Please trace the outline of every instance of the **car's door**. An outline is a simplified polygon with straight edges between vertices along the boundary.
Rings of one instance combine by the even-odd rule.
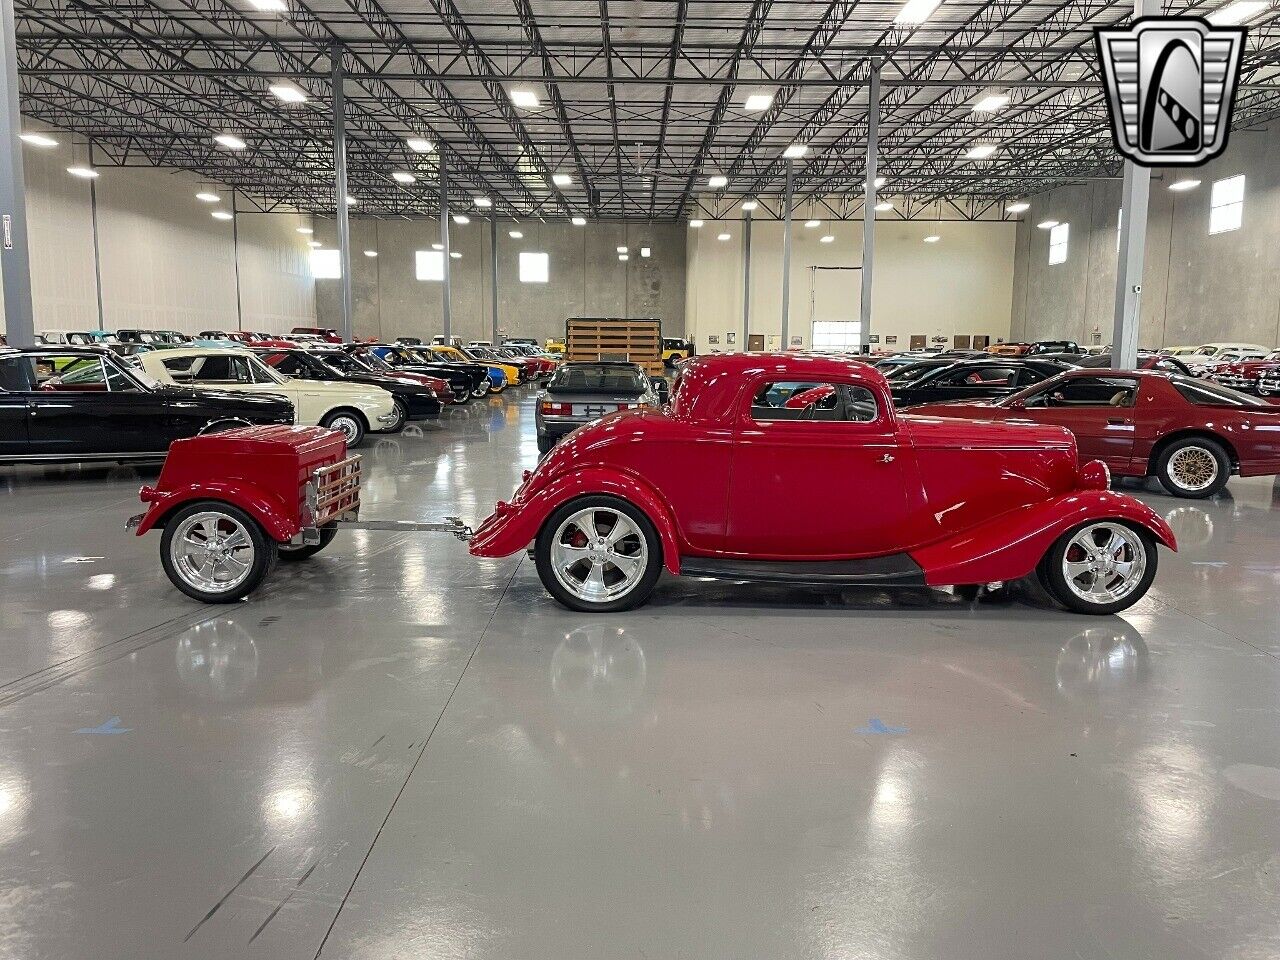
[[[164,452],[168,444],[155,398],[124,377],[102,357],[62,356],[51,352],[28,356],[36,376],[37,388],[29,394],[28,436],[31,454],[57,455],[64,454],[91,455],[121,453]]]
[[[1100,376],[1072,376],[1048,386],[1022,400],[1022,407],[1032,413],[1034,421],[1067,427],[1075,435],[1080,461],[1100,459],[1116,470],[1124,469],[1129,464],[1133,449],[1135,433],[1135,403],[1139,385],[1136,377]]]
[[[24,455],[29,452],[28,434],[29,404],[28,396],[34,386],[31,374],[31,366],[22,355],[9,355],[0,358],[0,457]]]
[[[851,383],[765,379],[744,390],[737,416],[732,456],[725,551],[757,559],[844,559],[900,552],[907,519],[907,479],[910,473],[911,450],[901,449],[895,422],[868,388]],[[804,405],[787,406],[792,397]]]

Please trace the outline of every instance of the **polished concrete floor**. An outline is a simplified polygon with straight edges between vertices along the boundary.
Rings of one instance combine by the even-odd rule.
[[[975,608],[943,595],[756,588],[667,578],[643,609],[607,618],[570,614],[549,601],[526,558],[477,562],[448,536],[344,533],[324,555],[277,572],[253,600],[230,608],[200,606],[178,595],[160,572],[157,535],[134,539],[122,530],[146,470],[0,468],[0,956],[20,960],[267,957],[602,960],[609,958],[1154,958],[1276,958],[1280,949],[1280,489],[1272,480],[1233,480],[1225,497],[1198,504],[1140,491],[1177,529],[1184,551],[1165,556],[1151,596],[1120,618],[1078,618],[1037,602]],[[452,412],[420,432],[368,446],[367,517],[481,517],[537,459],[528,393]]]

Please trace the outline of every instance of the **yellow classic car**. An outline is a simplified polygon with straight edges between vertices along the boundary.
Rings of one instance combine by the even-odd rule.
[[[566,345],[564,338],[547,338],[545,345],[546,352],[556,354],[563,354]]]
[[[491,367],[496,367],[502,370],[506,377],[508,386],[515,386],[521,383],[521,369],[515,365],[503,363],[493,360],[473,356],[458,347],[447,345],[433,345],[432,350],[437,353],[447,354],[458,362],[464,362],[481,363]]]
[[[695,348],[692,340],[663,337],[661,355],[664,366],[671,368],[675,366],[677,361],[690,358],[695,355]]]

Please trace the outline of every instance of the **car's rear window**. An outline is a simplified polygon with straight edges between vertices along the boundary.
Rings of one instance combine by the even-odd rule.
[[[1262,407],[1274,409],[1272,405],[1267,402],[1209,381],[1202,381],[1182,376],[1171,376],[1170,380],[1181,395],[1189,402],[1196,405],[1244,407]]]
[[[586,364],[562,367],[554,376],[547,387],[550,393],[607,394],[638,396],[644,393],[647,385],[644,373],[638,368],[623,366]]]

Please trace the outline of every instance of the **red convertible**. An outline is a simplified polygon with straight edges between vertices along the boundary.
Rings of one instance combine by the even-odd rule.
[[[780,583],[945,586],[994,589],[1035,572],[1063,606],[1084,613],[1106,614],[1125,609],[1145,594],[1157,570],[1157,543],[1176,547],[1169,526],[1143,502],[1108,489],[1109,473],[1101,462],[1078,467],[1076,441],[1061,427],[953,420],[898,414],[883,375],[863,363],[835,358],[780,354],[726,354],[700,358],[684,366],[672,402],[664,408],[615,413],[573,432],[523,481],[511,503],[501,503],[470,540],[470,552],[479,557],[505,557],[531,545],[542,583],[557,600],[571,609],[602,612],[628,609],[645,601],[664,568],[673,574]]]
[[[912,409],[912,414],[985,420],[1032,422],[1067,427],[1075,435],[1081,460],[1103,460],[1114,474],[1134,477],[1155,476],[1172,495],[1188,498],[1204,498],[1220,492],[1233,472],[1245,476],[1280,474],[1280,406],[1195,378],[1153,371],[1102,372],[1076,369],[993,403],[968,402],[922,405]]]

